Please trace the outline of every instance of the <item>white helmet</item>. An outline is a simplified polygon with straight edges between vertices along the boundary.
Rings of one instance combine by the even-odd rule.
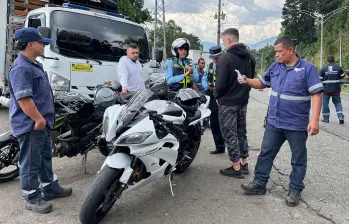
[[[171,46],[172,54],[177,57],[179,56],[178,50],[176,49],[183,47],[187,49],[187,57],[189,53],[190,44],[189,40],[188,40],[185,38],[179,38],[175,40],[174,41]]]

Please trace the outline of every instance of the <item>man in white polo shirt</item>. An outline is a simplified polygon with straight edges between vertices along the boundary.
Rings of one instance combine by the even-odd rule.
[[[138,91],[145,89],[145,86],[143,78],[142,70],[142,66],[140,62],[138,61],[139,55],[139,49],[137,45],[135,44],[129,44],[127,48],[126,54],[127,55],[120,58],[118,66],[118,79],[120,83],[122,86],[122,93],[123,93]]]

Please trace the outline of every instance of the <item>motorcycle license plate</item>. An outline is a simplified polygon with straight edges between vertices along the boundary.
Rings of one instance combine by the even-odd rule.
[[[93,70],[93,66],[89,64],[72,64],[72,71],[81,72],[92,72]]]

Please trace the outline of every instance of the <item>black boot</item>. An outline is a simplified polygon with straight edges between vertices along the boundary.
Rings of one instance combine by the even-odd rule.
[[[249,195],[265,195],[266,193],[266,187],[255,183],[256,182],[252,182],[248,184],[242,184],[241,186],[245,193]]]
[[[295,189],[290,189],[288,195],[286,199],[286,205],[291,207],[295,207],[299,202],[301,198],[301,191],[293,190]]]
[[[210,150],[210,154],[218,154],[225,153],[225,152],[224,148],[223,150],[218,150],[216,149],[211,151]]]

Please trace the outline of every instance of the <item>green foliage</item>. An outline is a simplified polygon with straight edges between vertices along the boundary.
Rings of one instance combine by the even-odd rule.
[[[117,1],[118,9],[117,8],[118,13],[125,15],[126,19],[138,23],[143,23],[150,20],[151,18],[150,13],[147,9],[143,9],[144,5],[144,0],[115,0]]]
[[[292,9],[305,10],[325,15],[332,12],[335,10],[345,6],[349,6],[349,0],[286,0],[282,13],[283,20],[282,25],[282,31],[281,35],[286,35],[293,39],[296,45],[296,49],[298,54],[315,65],[319,70],[320,64],[320,59],[321,33],[320,31],[321,27],[320,23],[310,16],[295,10],[289,10]],[[349,17],[349,8],[338,13],[330,18],[327,15],[328,20],[324,24],[324,64],[326,64],[327,55],[334,55],[337,63],[339,63],[339,45],[339,33],[344,32],[342,43],[342,60],[344,69],[349,69],[349,23],[347,22]]]
[[[176,39],[181,37],[184,38],[188,39],[191,45],[191,49],[198,50],[202,50],[202,45],[201,45],[199,37],[196,36],[192,34],[190,34],[183,32],[182,28],[176,24],[175,25],[175,21],[171,20],[169,20],[166,24],[166,49],[167,55],[168,57],[172,57],[171,48],[172,42]],[[154,47],[153,46],[154,36],[154,31],[152,30],[150,31],[149,44],[150,48]]]

